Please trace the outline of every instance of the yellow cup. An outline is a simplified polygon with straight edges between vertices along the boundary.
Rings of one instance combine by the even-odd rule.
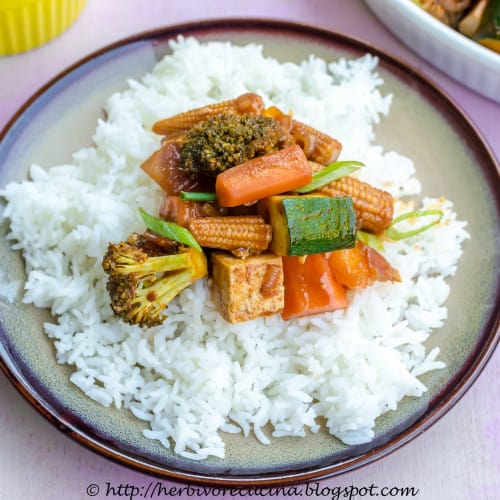
[[[86,0],[0,0],[0,55],[10,55],[25,51],[41,45],[53,39],[67,29],[77,18],[85,5]]]

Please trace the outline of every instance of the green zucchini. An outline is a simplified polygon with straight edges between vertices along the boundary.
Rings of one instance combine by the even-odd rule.
[[[356,238],[355,215],[351,197],[333,197],[317,195],[290,196],[286,195],[278,195],[265,198],[259,202],[259,210],[268,223],[272,226],[272,238],[269,249],[272,254],[283,256],[299,256],[354,247]]]

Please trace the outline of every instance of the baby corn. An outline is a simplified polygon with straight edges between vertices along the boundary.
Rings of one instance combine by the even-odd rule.
[[[190,220],[188,227],[194,237],[202,247],[219,249],[231,251],[235,255],[242,258],[251,255],[256,255],[261,253],[267,249],[271,240],[271,226],[265,223],[263,217],[250,215],[252,216],[238,216],[206,217],[194,218]]]
[[[259,95],[251,93],[241,94],[238,98],[207,105],[202,107],[186,111],[156,122],[152,128],[153,132],[160,135],[169,135],[175,133],[189,130],[194,126],[216,115],[224,113],[229,113],[242,114],[247,113],[260,115],[264,108],[264,103],[262,99]]]
[[[357,227],[376,233],[384,230],[391,224],[393,217],[393,197],[387,192],[374,187],[354,177],[349,176],[345,176],[327,185],[319,190],[320,193],[331,196],[349,196],[353,199],[353,204],[356,215]]]
[[[317,130],[310,126],[296,120],[292,120],[290,132],[296,143],[300,145],[308,159],[323,165],[326,165],[337,160],[340,154],[342,147],[340,142],[326,134]]]

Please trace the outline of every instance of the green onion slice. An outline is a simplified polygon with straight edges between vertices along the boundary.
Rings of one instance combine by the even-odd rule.
[[[378,251],[383,251],[384,249],[383,243],[381,239],[375,234],[367,232],[361,230],[357,230],[356,233],[356,238],[366,245],[371,247]]]
[[[354,172],[364,165],[362,162],[354,161],[339,161],[330,164],[320,171],[313,174],[312,178],[312,182],[304,186],[297,188],[293,192],[301,194],[310,192],[321,188],[333,181],[350,174]]]
[[[399,240],[413,236],[421,233],[433,226],[439,223],[444,215],[443,211],[436,209],[424,209],[422,210],[417,210],[405,213],[395,218],[385,232],[385,235],[392,240]],[[429,223],[408,231],[400,231],[393,227],[405,219],[424,217],[430,217],[437,217]]]
[[[181,191],[180,195],[180,199],[186,201],[215,201],[216,199],[216,195],[215,193],[203,192],[191,192]]]
[[[197,250],[201,251],[203,250],[189,230],[175,223],[163,220],[149,214],[141,208],[139,208],[140,215],[148,229],[161,236],[178,242],[191,247]]]

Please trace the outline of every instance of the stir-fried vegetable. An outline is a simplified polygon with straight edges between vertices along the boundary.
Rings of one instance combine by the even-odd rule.
[[[312,182],[304,186],[298,188],[292,191],[299,194],[308,193],[321,189],[332,182],[350,174],[356,171],[365,164],[361,162],[353,161],[338,161],[331,164],[319,171],[313,173],[312,178]]]
[[[376,281],[400,281],[401,279],[399,272],[391,266],[387,260],[377,251],[358,240],[353,248],[331,252],[328,256],[329,265],[335,279],[347,287],[352,289],[357,288],[364,288],[372,284]]]
[[[159,185],[166,194],[171,195],[177,195],[182,191],[197,191],[209,189],[210,185],[203,177],[194,178],[190,176],[181,168],[180,161],[180,148],[178,144],[170,142],[164,145],[141,164],[141,168]]]
[[[150,244],[148,240],[139,234],[133,234],[124,242],[116,243],[110,243],[101,265],[108,276],[107,288],[111,301],[111,306],[115,314],[128,323],[149,327],[161,324],[165,318],[163,312],[171,300],[181,291],[195,281],[207,275],[207,265],[205,256],[203,252],[192,248],[182,249],[178,252],[173,254],[165,254],[161,248]]]
[[[355,227],[356,221],[351,197],[332,197],[313,195],[298,196],[294,195],[280,195],[266,198],[259,202],[259,208],[272,228],[272,238],[270,246],[270,251],[275,254],[285,256],[289,255],[298,256],[352,247],[355,242]]]
[[[242,216],[202,217],[192,219],[189,224],[189,230],[201,246],[208,248],[221,249],[230,251],[235,255],[242,257],[259,254],[267,249],[271,240],[271,226],[265,223],[264,219],[257,215]]]
[[[220,114],[212,117],[189,130],[183,140],[180,158],[182,168],[193,176],[203,175],[214,177],[230,168],[252,159],[275,151],[293,143],[293,139],[281,126],[278,121],[268,117],[250,114]]]
[[[354,209],[356,214],[357,228],[376,233],[383,231],[391,224],[393,218],[394,200],[390,193],[375,187],[352,176],[345,176],[330,183],[318,191],[321,194],[332,196],[348,196],[352,198]]]
[[[426,210],[418,210],[409,212],[402,214],[395,218],[390,226],[385,232],[385,236],[393,240],[399,240],[420,234],[440,222],[444,214],[441,210],[435,209],[428,209]],[[414,224],[420,217],[426,219],[430,217],[434,219],[431,221],[404,231],[399,230],[395,227],[403,221],[409,220],[413,220]]]
[[[345,308],[349,305],[345,289],[333,276],[325,253],[320,253],[301,257],[283,257],[283,264],[285,295],[285,302],[282,317],[286,320]]]
[[[215,193],[205,192],[190,192],[182,191],[180,195],[181,200],[186,201],[216,201],[216,195]]]
[[[225,207],[233,207],[250,203],[263,198],[295,189],[311,182],[312,178],[312,170],[302,150],[297,144],[264,156],[257,157],[225,171],[217,176],[216,183],[216,194],[218,203]]]
[[[139,209],[142,218],[147,228],[163,237],[170,239],[191,247],[199,251],[203,251],[201,247],[189,230],[177,224],[160,219],[149,214],[142,209]]]
[[[165,192],[158,218],[139,209],[147,229],[142,235],[132,234],[126,242],[110,243],[103,261],[113,312],[129,323],[150,326],[163,322],[162,311],[176,294],[195,280],[208,275],[205,250],[212,254],[211,275],[219,310],[228,321],[241,321],[279,312],[287,319],[345,308],[348,304],[347,289],[367,287],[377,281],[400,281],[400,275],[380,253],[385,238],[398,239],[416,235],[438,223],[443,215],[438,209],[409,212],[393,219],[394,200],[390,194],[350,175],[364,165],[356,161],[336,161],[342,147],[337,140],[296,120],[274,107],[264,109],[262,98],[254,94],[245,94],[235,99],[185,112],[155,124],[154,131],[165,134],[161,148],[140,166]]]
[[[197,108],[188,110],[161,120],[153,124],[152,129],[154,133],[170,137],[179,133],[184,133],[199,124],[219,114],[250,114],[261,115],[264,110],[264,102],[261,96],[254,93],[245,93],[235,98],[210,104]]]
[[[383,240],[388,239],[395,241],[405,239],[422,233],[434,226],[440,223],[444,214],[442,210],[436,209],[424,209],[422,210],[417,210],[404,213],[395,218],[386,230],[377,234],[367,232],[358,230],[356,234],[357,239],[376,250],[382,251],[384,247]],[[399,230],[395,227],[405,221],[409,222],[412,226],[411,229],[404,230]],[[432,220],[419,224],[419,219]]]

